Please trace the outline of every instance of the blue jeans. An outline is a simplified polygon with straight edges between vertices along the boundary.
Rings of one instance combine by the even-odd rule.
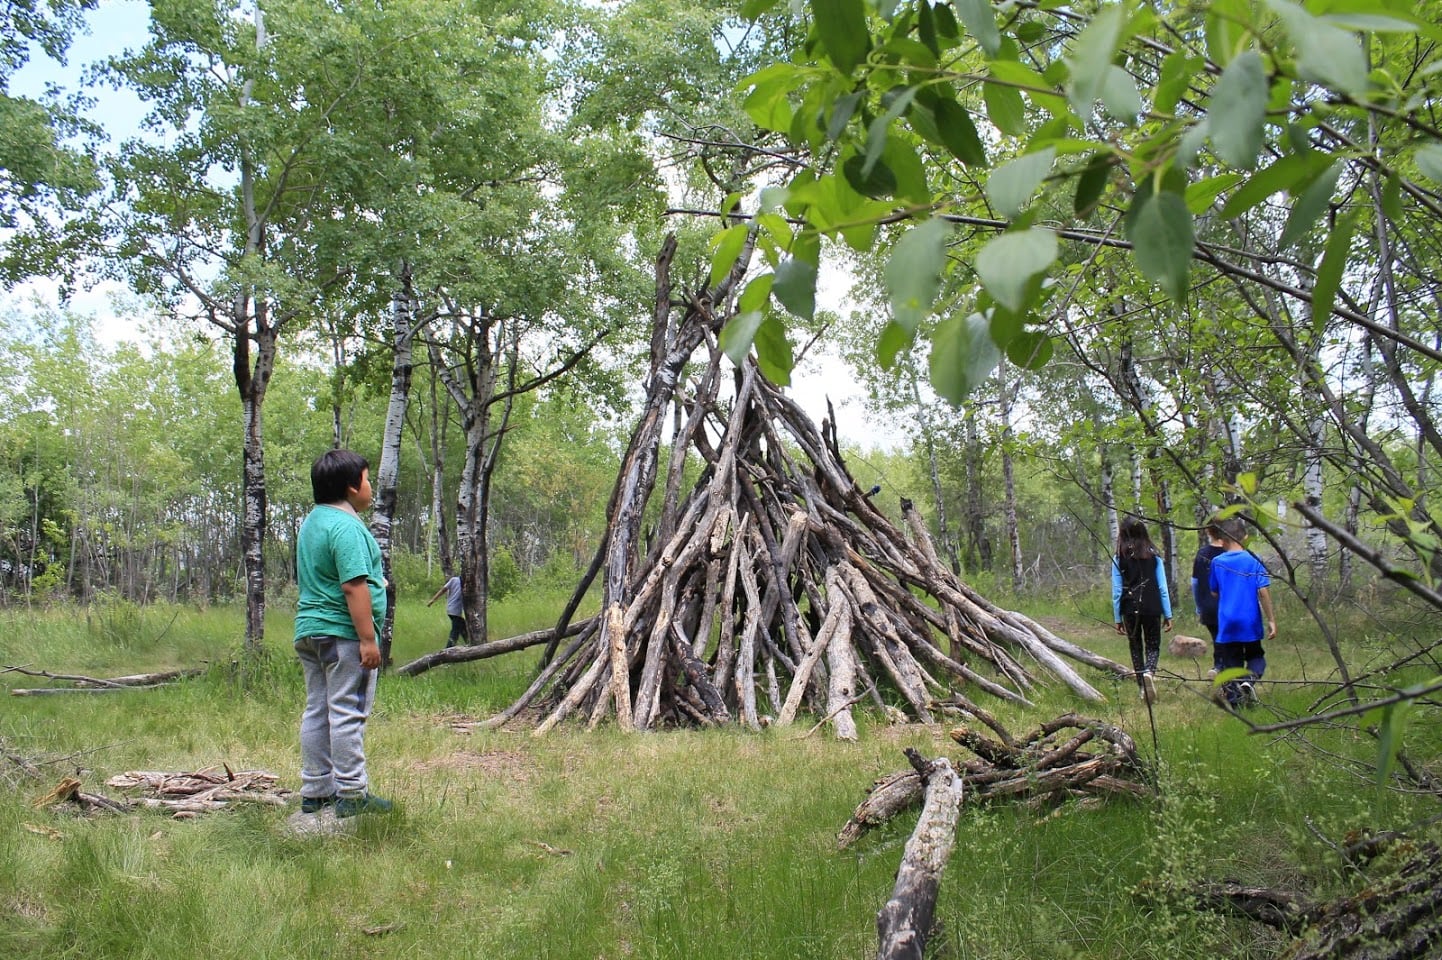
[[[366,795],[368,783],[363,743],[364,727],[373,703],[377,671],[360,666],[359,641],[327,636],[297,638],[295,648],[303,669],[306,688],[306,702],[300,725],[302,796],[315,798],[335,795],[357,797]]]

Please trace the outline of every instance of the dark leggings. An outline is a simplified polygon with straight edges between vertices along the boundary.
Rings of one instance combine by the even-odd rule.
[[[451,629],[449,637],[446,646],[449,647],[456,645],[458,641],[464,640],[466,633],[466,626],[464,617],[460,616],[450,615]]]
[[[1123,615],[1123,621],[1128,639],[1131,659],[1136,674],[1155,673],[1159,661],[1162,618],[1158,615],[1129,614]]]

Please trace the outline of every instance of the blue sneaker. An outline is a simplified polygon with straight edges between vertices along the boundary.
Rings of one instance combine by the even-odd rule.
[[[314,814],[319,812],[325,807],[334,804],[337,799],[335,794],[319,797],[303,797],[301,804],[301,813]]]
[[[366,793],[359,796],[351,797],[339,797],[335,804],[337,818],[346,818],[365,813],[384,813],[390,811],[393,806],[392,802],[370,793]]]

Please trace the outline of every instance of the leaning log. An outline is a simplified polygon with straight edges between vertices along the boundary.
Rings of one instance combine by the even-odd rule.
[[[557,640],[573,637],[594,626],[595,617],[569,624],[558,637],[552,627],[512,637],[474,645],[462,645],[441,649],[421,656],[397,668],[396,672],[401,675],[414,676],[440,665],[467,662],[491,658]]]
[[[936,900],[942,874],[954,844],[958,816],[963,796],[962,782],[945,757],[926,762],[915,750],[909,749],[905,753],[925,785],[925,802],[916,827],[907,843],[891,896],[878,914],[877,923],[879,941],[878,960],[922,960],[927,940],[931,932]]]

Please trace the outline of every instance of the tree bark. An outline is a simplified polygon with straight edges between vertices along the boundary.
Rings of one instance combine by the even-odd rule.
[[[907,843],[891,897],[878,914],[877,923],[879,941],[878,960],[922,960],[927,940],[931,932],[936,900],[943,872],[955,841],[956,826],[963,795],[962,784],[946,757],[925,762],[915,750],[908,749],[906,753],[925,785],[925,803],[916,827]]]

